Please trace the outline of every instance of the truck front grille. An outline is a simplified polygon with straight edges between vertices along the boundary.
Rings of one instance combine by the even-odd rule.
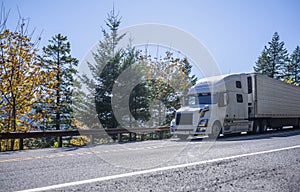
[[[182,113],[178,112],[176,118],[176,125],[193,125],[193,114],[191,113]]]

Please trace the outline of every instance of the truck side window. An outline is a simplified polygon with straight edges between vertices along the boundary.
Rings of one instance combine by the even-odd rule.
[[[236,81],[236,88],[242,88],[242,86],[241,81]]]
[[[243,98],[242,94],[236,94],[237,102],[239,103],[243,103]]]
[[[248,90],[248,94],[251,94],[252,92],[252,77],[247,77]]]

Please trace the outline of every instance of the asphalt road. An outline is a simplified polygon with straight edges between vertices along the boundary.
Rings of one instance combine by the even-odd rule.
[[[19,191],[23,190],[32,191],[139,191],[296,191],[300,191],[300,130],[289,130],[261,135],[244,135],[221,138],[214,142],[203,139],[188,141],[181,141],[177,139],[160,140],[84,147],[80,148],[44,149],[25,151],[6,152],[0,153],[0,191]]]

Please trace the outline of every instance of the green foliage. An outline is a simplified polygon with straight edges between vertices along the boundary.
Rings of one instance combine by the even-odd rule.
[[[192,65],[189,63],[187,58],[174,58],[172,53],[169,51],[167,51],[162,59],[158,59],[147,56],[141,57],[142,61],[146,63],[147,69],[147,73],[146,75],[148,80],[146,85],[148,92],[148,99],[149,113],[151,116],[151,121],[153,122],[148,122],[148,126],[168,125],[171,121],[174,116],[174,110],[180,108],[180,101],[181,97],[187,94],[189,88],[196,83],[197,79],[194,75],[190,76]]]
[[[73,93],[74,95],[73,103],[74,117],[74,121],[73,121],[76,127],[82,129],[86,129],[93,128],[99,126],[98,120],[99,121],[97,114],[95,110],[95,98],[94,93],[93,95],[91,91],[84,91],[80,82],[76,81],[75,82],[75,88]],[[81,79],[80,76],[79,79]]]
[[[285,66],[284,75],[286,80],[287,78],[288,82],[288,83],[292,84],[297,85],[299,86],[300,82],[300,48],[298,45],[290,56],[290,60],[289,61]]]
[[[115,14],[114,10],[108,14],[108,18],[105,21],[109,31],[102,28],[104,39],[99,42],[97,50],[93,54],[94,59],[96,63],[88,63],[88,66],[91,72],[92,80],[84,74],[81,78],[82,83],[86,85],[89,93],[90,99],[89,99],[91,104],[85,103],[85,109],[81,107],[82,114],[85,114],[89,109],[92,110],[92,105],[95,105],[95,109],[102,126],[106,128],[114,128],[119,126],[118,122],[113,112],[112,105],[111,105],[113,93],[113,87],[119,76],[123,71],[134,63],[136,59],[136,53],[133,48],[123,49],[124,48],[118,49],[116,48],[119,42],[124,36],[125,34],[118,35],[118,31],[121,21],[119,16]],[[86,124],[86,119],[82,119],[85,124]],[[93,125],[88,125],[89,127]]]
[[[53,86],[49,89],[44,89],[44,97],[47,102],[41,103],[38,105],[36,111],[41,114],[42,114],[43,118],[41,127],[44,129],[56,129],[56,130],[73,128],[74,126],[72,122],[73,116],[72,102],[73,98],[74,98],[72,94],[74,89],[75,76],[77,72],[76,68],[78,64],[78,60],[70,55],[72,45],[67,41],[67,37],[60,34],[56,34],[49,42],[49,46],[43,47],[43,53],[40,59],[44,64],[43,70],[48,73],[52,73],[54,78],[50,79],[47,83]]]
[[[130,127],[138,125],[131,123],[135,121],[144,126],[151,126],[168,124],[172,117],[174,109],[180,108],[180,97],[187,93],[189,87],[195,84],[196,80],[195,76],[190,76],[192,67],[186,58],[174,58],[172,52],[167,52],[162,60],[155,59],[148,55],[142,55],[142,52],[131,47],[117,49],[118,44],[125,34],[118,35],[118,29],[121,23],[120,19],[112,10],[105,21],[109,31],[102,29],[104,39],[99,42],[97,51],[93,53],[95,63],[87,63],[91,72],[92,80],[84,74],[81,78],[82,83],[86,85],[91,97],[95,97],[89,99],[92,106],[95,102],[96,111],[101,124],[106,128],[114,128],[120,126],[112,108],[112,97],[121,101],[125,98],[116,98],[120,96],[113,93],[113,89],[116,84],[120,87],[128,87],[132,88],[129,99],[129,107],[131,115],[122,112],[126,112],[125,107],[120,104],[115,104],[119,114],[125,115],[120,118],[124,119],[122,126]],[[143,81],[133,87],[129,87],[131,77],[127,80],[117,81],[121,74],[128,69],[132,72],[132,76],[137,75]],[[89,104],[85,103],[81,108],[81,113],[84,114],[89,110]],[[87,119],[80,118],[84,121]],[[163,118],[167,115],[167,119]],[[151,122],[147,122],[151,119]]]
[[[256,62],[256,66],[254,66],[254,72],[260,73],[269,77],[279,79],[287,83],[299,86],[300,76],[300,49],[298,45],[290,56],[287,51],[284,47],[284,42],[280,40],[279,36],[277,32],[275,32],[271,41],[272,42],[268,42],[269,47],[265,46],[264,49]]]
[[[259,57],[255,67],[254,66],[254,71],[258,73],[260,73],[269,77],[278,79],[282,79],[284,78],[283,73],[284,67],[287,63],[289,59],[287,51],[284,47],[284,42],[279,40],[281,39],[280,38],[277,32],[275,32],[272,38],[271,42],[268,42],[268,47],[265,46],[264,49]]]
[[[143,84],[138,84],[132,91],[130,97],[129,105],[130,111],[133,117],[139,122],[145,122],[149,120],[150,119],[149,106],[150,101],[149,96],[150,92],[148,88],[147,90],[147,83],[141,83]]]

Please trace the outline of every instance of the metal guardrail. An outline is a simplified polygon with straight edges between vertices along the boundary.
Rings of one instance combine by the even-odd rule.
[[[126,129],[124,128],[96,129],[92,129],[88,130],[84,129],[78,130],[56,130],[42,131],[20,132],[16,132],[0,133],[0,141],[3,139],[19,139],[19,149],[22,150],[24,149],[23,139],[30,138],[45,138],[58,137],[58,147],[62,147],[63,139],[62,137],[71,136],[87,136],[91,138],[91,139],[93,143],[94,138],[99,136],[110,135],[117,135],[117,138],[118,142],[122,142],[122,134],[128,134],[128,140],[132,140],[133,139],[133,135],[135,136],[138,134],[142,135],[141,136],[141,140],[144,140],[144,135],[146,134],[153,133],[158,134],[160,140],[164,137],[164,133],[169,132],[170,128],[167,126],[163,127],[145,128],[130,128]]]

